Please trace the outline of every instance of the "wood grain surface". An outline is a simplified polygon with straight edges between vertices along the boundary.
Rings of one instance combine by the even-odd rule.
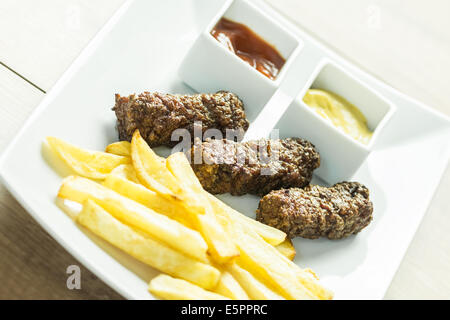
[[[448,92],[448,74],[450,70],[450,2],[445,0],[422,1],[418,0],[315,0],[267,0],[270,4],[300,26],[359,66],[407,94],[450,116],[450,96]],[[17,132],[29,114],[88,42],[124,0],[1,0],[0,5],[0,153]],[[0,184],[0,284],[0,299],[121,299],[121,297],[81,265],[45,232]],[[386,299],[450,299],[450,233],[449,203],[450,183],[450,169],[447,169],[428,211],[386,295]],[[71,265],[80,265],[82,279],[81,290],[68,290],[66,268]]]

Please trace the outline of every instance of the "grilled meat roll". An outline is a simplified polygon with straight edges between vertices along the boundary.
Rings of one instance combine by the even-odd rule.
[[[330,239],[340,239],[359,232],[372,221],[373,204],[369,199],[369,190],[361,184],[356,182],[342,182],[330,187],[325,187],[314,185],[309,185],[305,189],[295,188],[273,191],[261,199],[257,210],[256,219],[261,222],[286,232],[289,237],[300,237],[313,239],[326,236]]]
[[[199,146],[195,145],[191,150],[191,165],[205,190],[213,194],[228,193],[235,195],[242,195],[247,193],[259,195],[263,195],[273,190],[292,187],[303,187],[309,184],[314,169],[318,168],[320,164],[320,157],[313,144],[300,138],[275,139],[263,139],[240,143],[228,140],[207,140]]]
[[[145,92],[138,95],[131,95],[125,98],[116,93],[114,110],[117,118],[117,126],[120,140],[130,141],[135,130],[138,129],[151,148],[162,145],[175,146],[179,141],[171,141],[172,132],[176,129],[187,129],[194,140],[194,122],[201,122],[202,132],[212,128],[220,130],[225,138],[226,129],[242,130],[244,132],[248,129],[249,123],[246,117],[242,101],[233,93],[221,91],[214,94],[177,95]]]

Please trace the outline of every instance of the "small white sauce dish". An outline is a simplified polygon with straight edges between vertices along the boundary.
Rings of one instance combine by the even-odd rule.
[[[222,9],[199,36],[185,57],[179,69],[179,75],[182,80],[196,91],[205,93],[226,90],[236,94],[244,101],[247,117],[250,122],[253,121],[281,83],[287,70],[302,48],[303,42],[295,35],[283,27],[276,21],[253,4],[245,0],[234,0],[226,3]],[[223,46],[211,35],[211,31],[222,17],[246,25],[267,42],[275,47],[286,61],[276,78],[272,80],[261,73]]]
[[[279,134],[281,138],[298,137],[308,140],[315,145],[321,156],[321,166],[314,172],[318,177],[331,184],[350,179],[367,157],[376,143],[377,138],[395,111],[396,107],[381,95],[367,86],[340,66],[328,59],[323,59],[316,68],[307,84],[301,91],[288,108],[275,127],[280,130]],[[318,114],[315,110],[304,103],[303,97],[309,88],[321,89],[333,92],[341,96],[357,107],[364,115],[373,134],[368,144],[361,143],[337,128],[330,122]]]

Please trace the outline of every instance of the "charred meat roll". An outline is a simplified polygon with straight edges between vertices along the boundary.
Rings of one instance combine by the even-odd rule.
[[[226,129],[242,130],[244,133],[248,128],[249,124],[245,114],[243,103],[235,94],[229,92],[221,91],[213,94],[177,95],[145,92],[141,94],[122,97],[116,93],[114,110],[117,118],[117,126],[120,140],[130,141],[135,130],[138,129],[151,148],[162,145],[173,146],[179,142],[171,140],[172,132],[177,129],[187,129],[194,140],[194,123],[201,123],[201,133],[209,129],[219,129],[225,138]]]
[[[330,187],[325,187],[314,185],[307,186],[305,189],[295,188],[273,191],[261,199],[257,210],[256,219],[261,222],[286,232],[289,237],[300,237],[313,239],[326,236],[330,239],[340,239],[359,232],[372,221],[373,204],[369,199],[369,190],[361,184],[356,182],[342,182]]]
[[[320,166],[320,157],[313,144],[300,138],[289,138],[287,139],[264,139],[245,142],[236,142],[229,140],[208,140],[199,145],[195,144],[190,153],[192,167],[205,190],[213,194],[230,193],[234,195],[242,195],[247,193],[259,195],[263,195],[273,190],[292,187],[303,187],[309,184],[314,170]]]

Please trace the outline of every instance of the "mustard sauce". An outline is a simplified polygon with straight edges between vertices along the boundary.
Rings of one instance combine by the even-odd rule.
[[[319,89],[309,89],[303,99],[303,100],[307,105],[315,110],[318,114],[332,123],[336,127],[356,140],[357,140],[364,144],[368,144],[373,133],[368,127],[366,118],[358,108],[342,97],[334,93]]]

